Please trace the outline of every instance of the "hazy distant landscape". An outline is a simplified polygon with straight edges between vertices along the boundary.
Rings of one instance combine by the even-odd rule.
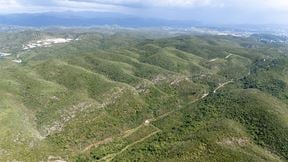
[[[127,0],[52,0],[44,1],[30,0],[0,0],[0,162],[95,162],[99,161],[170,162],[282,162],[288,161],[288,4],[285,0],[240,0],[172,0],[147,1]]]

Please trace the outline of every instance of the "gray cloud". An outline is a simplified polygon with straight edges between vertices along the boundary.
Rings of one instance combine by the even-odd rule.
[[[34,12],[61,11],[65,11],[69,10],[76,11],[93,11],[122,13],[145,17],[156,17],[174,19],[190,19],[210,22],[233,23],[288,23],[288,0],[44,0],[0,0],[0,14],[11,13]]]

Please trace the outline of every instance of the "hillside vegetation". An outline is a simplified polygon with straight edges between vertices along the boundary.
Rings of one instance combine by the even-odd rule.
[[[90,161],[159,161],[256,161],[288,161],[288,61],[286,44],[261,42],[253,36],[245,38],[229,36],[195,35],[174,35],[161,33],[158,38],[156,31],[105,31],[93,29],[66,30],[47,30],[0,33],[0,51],[12,54],[0,58],[0,161],[65,161],[85,162]],[[23,50],[23,45],[48,38],[70,38],[71,42],[55,44],[48,47],[39,47]]]

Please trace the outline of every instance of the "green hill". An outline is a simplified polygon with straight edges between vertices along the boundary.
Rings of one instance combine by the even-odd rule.
[[[287,49],[286,44],[267,44],[259,42],[252,37],[243,38],[230,36],[195,35],[173,35],[167,34],[158,38],[153,31],[108,31],[89,29],[46,31],[33,31],[1,33],[0,46],[13,55],[0,58],[0,161],[55,161],[59,160],[80,162],[93,161],[253,161],[288,161],[288,81],[287,77],[288,57],[277,49]],[[54,44],[48,47],[39,47],[23,50],[23,44],[48,38],[72,38],[70,42]],[[14,59],[23,61],[17,64]]]

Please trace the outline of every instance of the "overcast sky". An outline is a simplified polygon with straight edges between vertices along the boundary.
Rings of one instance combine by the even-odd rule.
[[[245,24],[288,24],[288,0],[0,0],[0,14],[15,13],[22,13],[58,11],[86,11],[109,12],[113,12],[137,16],[184,20],[197,20],[210,23],[222,23],[230,24],[228,23]]]

